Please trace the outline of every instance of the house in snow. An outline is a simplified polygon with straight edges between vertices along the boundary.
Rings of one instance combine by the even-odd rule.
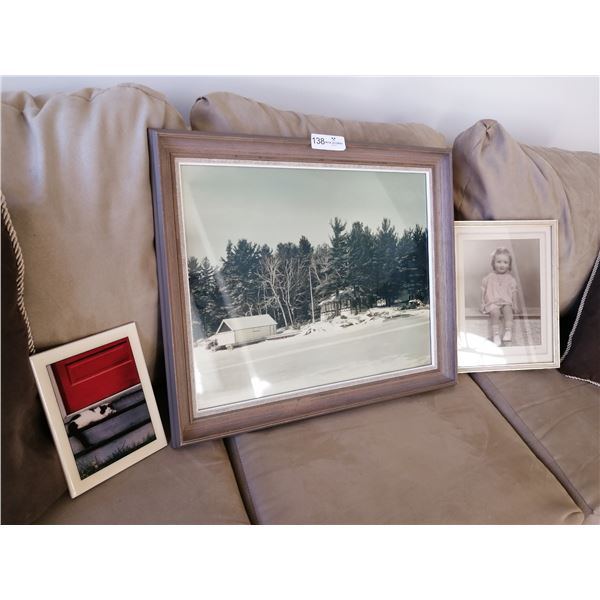
[[[276,334],[276,322],[269,314],[260,315],[240,317],[224,319],[221,323],[215,335],[217,343],[217,347],[231,347],[243,345],[264,340],[271,335]]]

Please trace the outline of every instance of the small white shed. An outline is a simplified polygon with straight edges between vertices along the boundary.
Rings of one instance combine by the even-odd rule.
[[[216,333],[217,343],[219,347],[237,346],[265,340],[268,336],[276,334],[276,322],[269,314],[264,315],[260,315],[240,317],[224,319],[221,323]]]

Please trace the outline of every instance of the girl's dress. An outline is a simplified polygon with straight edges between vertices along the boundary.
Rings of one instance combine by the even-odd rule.
[[[483,313],[489,313],[494,308],[500,309],[506,305],[513,307],[513,295],[517,290],[518,286],[515,278],[509,272],[501,274],[495,272],[491,272],[482,279],[482,287]]]

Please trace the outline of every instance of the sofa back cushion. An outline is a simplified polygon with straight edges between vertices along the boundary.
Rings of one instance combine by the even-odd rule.
[[[281,110],[266,104],[236,94],[225,92],[215,92],[199,98],[191,109],[190,120],[192,129],[212,133],[264,135],[290,137],[304,137],[308,139],[311,133],[320,133],[343,136],[349,141],[359,143],[388,144],[439,147],[446,147],[447,143],[443,135],[428,126],[411,123],[403,124],[366,122],[350,120],[342,120],[330,117],[304,114],[293,111]]]
[[[182,117],[159,94],[140,86],[124,85],[104,90],[86,89],[75,93],[33,97],[26,93],[11,93],[2,95],[2,188],[20,244],[25,266],[24,300],[37,350],[42,350],[135,320],[148,366],[155,383],[163,374],[160,361],[160,324],[147,138],[147,127],[184,128]],[[28,523],[37,519],[67,489],[31,373],[25,327],[16,303],[14,256],[3,232],[2,278],[2,520],[8,523]]]
[[[25,300],[36,345],[41,350],[64,343],[132,321],[136,322],[151,377],[155,375],[160,337],[157,274],[154,245],[153,209],[149,172],[147,128],[184,128],[183,120],[161,95],[147,88],[126,84],[107,89],[86,89],[73,93],[33,97],[26,93],[7,93],[2,96],[2,157],[3,189],[23,250],[26,265]]]
[[[599,185],[600,155],[589,152],[575,152],[553,148],[532,147],[518,143],[498,122],[489,119],[480,121],[457,137],[453,145],[454,195],[457,217],[468,220],[504,220],[555,219],[559,220],[559,280],[561,313],[565,313],[578,297],[588,279],[600,246],[600,189]]]

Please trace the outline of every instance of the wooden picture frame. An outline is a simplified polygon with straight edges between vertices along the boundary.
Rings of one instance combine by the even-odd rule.
[[[149,129],[162,324],[173,446],[221,437],[446,386],[456,383],[454,241],[450,150],[349,143],[344,151],[313,150],[309,139],[214,134]],[[350,249],[359,247],[359,238],[372,250],[364,254],[360,268],[351,268]],[[242,256],[252,256],[252,275],[242,276]],[[384,264],[383,239],[396,253]],[[293,302],[280,290],[301,289]],[[371,283],[362,286],[356,283],[359,273]],[[217,288],[217,301],[206,291]],[[346,265],[334,271],[331,261]]]
[[[459,372],[497,371],[554,368],[560,367],[558,245],[558,220],[520,220],[516,221],[465,221],[455,223],[455,237],[457,284],[457,356]],[[506,281],[498,283],[498,274],[493,264],[504,257],[507,271],[499,275]],[[506,283],[513,288],[509,296]]]
[[[166,446],[167,442],[153,392],[135,323],[130,323],[31,356],[30,361],[36,382],[71,496],[76,497]]]

